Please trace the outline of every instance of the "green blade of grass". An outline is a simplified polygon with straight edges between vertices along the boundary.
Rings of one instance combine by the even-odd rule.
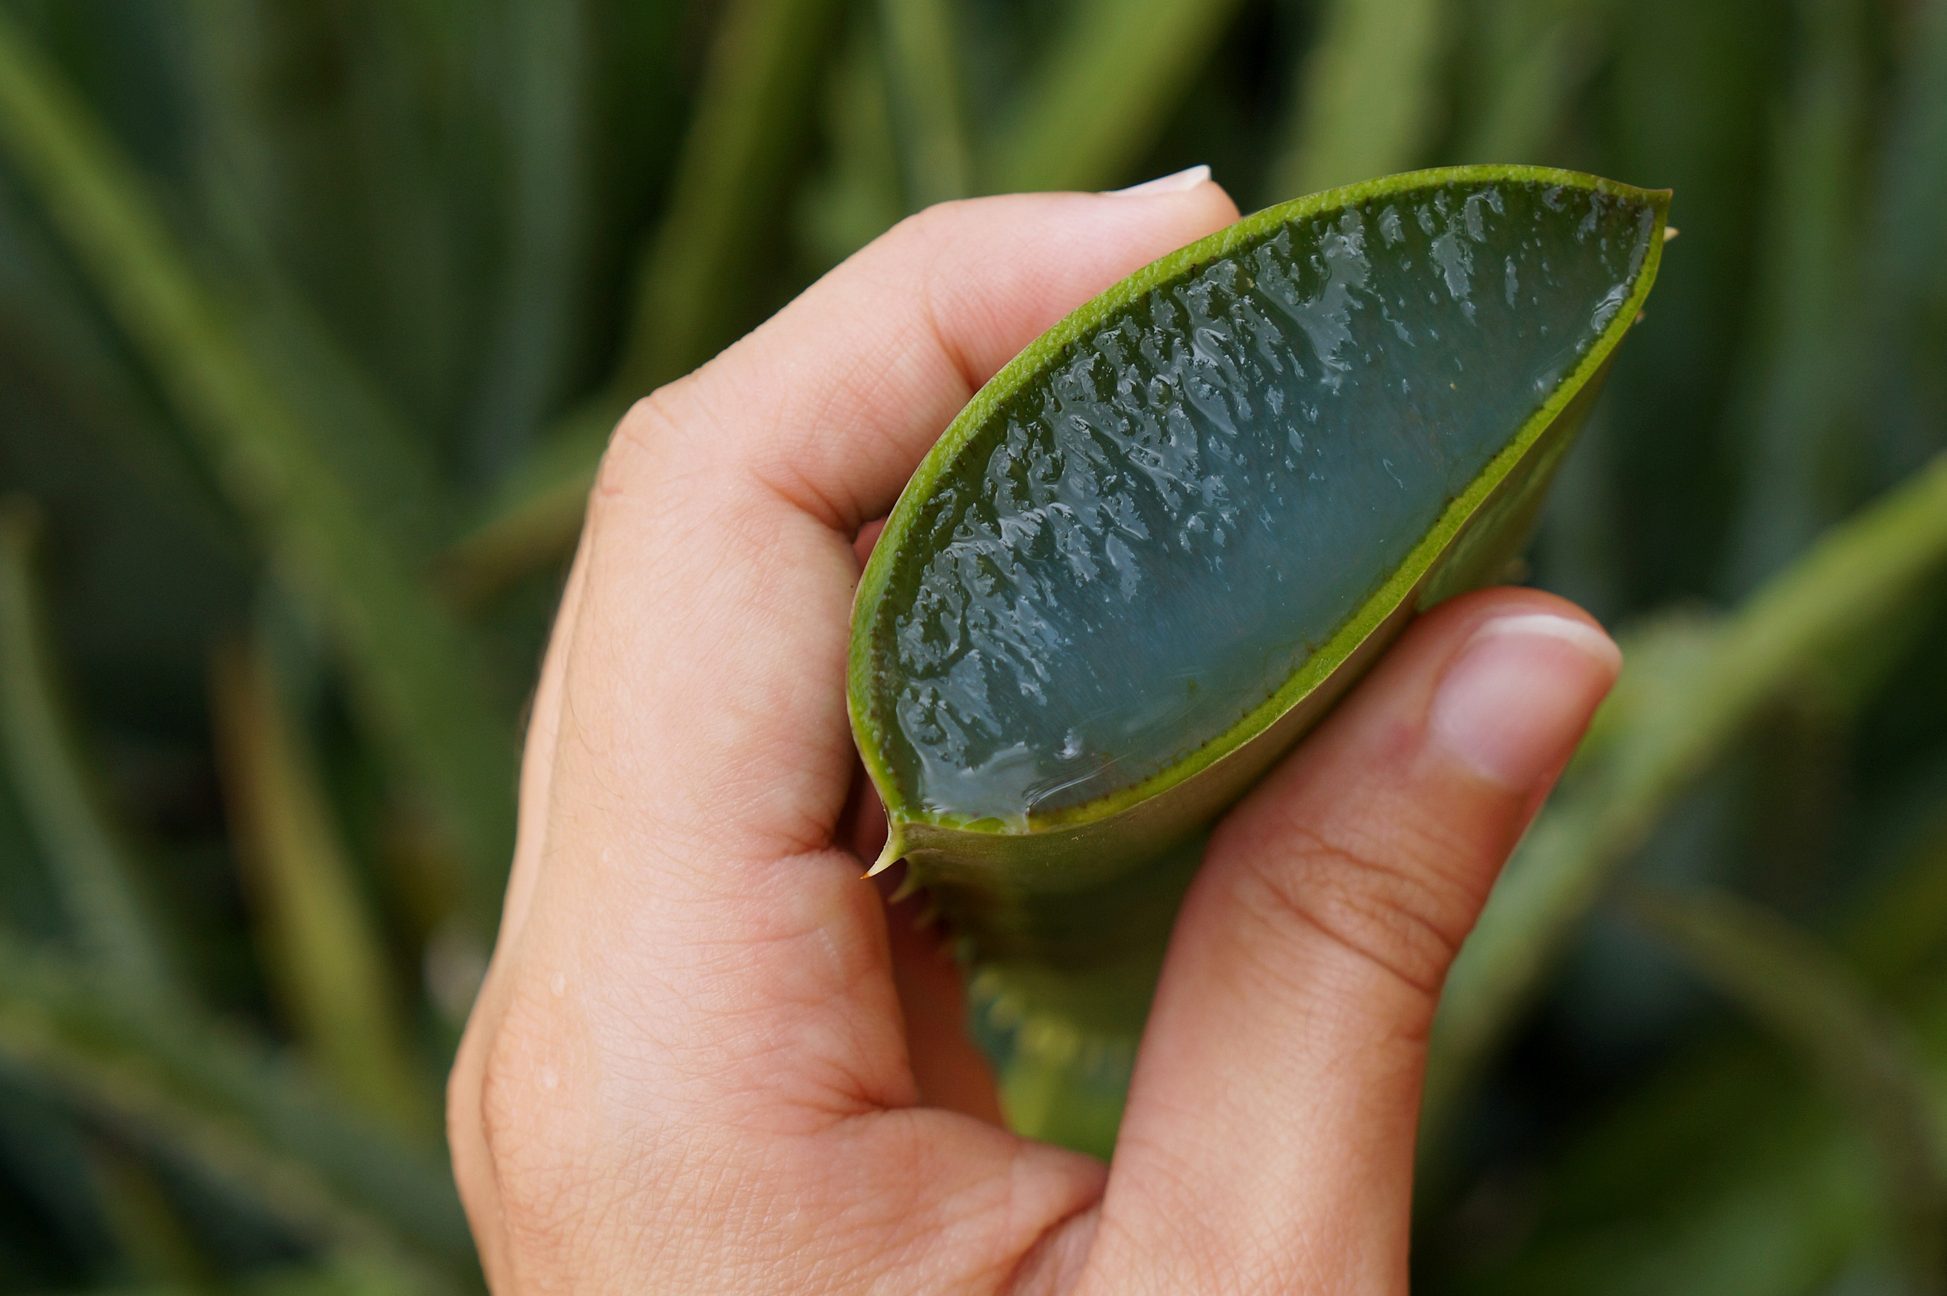
[[[52,870],[81,950],[131,988],[172,1003],[190,997],[181,969],[179,939],[170,929],[152,894],[153,880],[109,811],[81,736],[71,716],[33,566],[35,518],[18,503],[0,505],[0,733],[11,774]]]
[[[407,1028],[395,1000],[380,937],[359,888],[320,776],[266,643],[261,637],[219,655],[213,679],[216,724],[235,839],[246,866],[246,885],[261,922],[258,942],[277,1000],[294,1025],[303,1050],[336,1089],[369,1112],[410,1131],[435,1130],[426,1081],[407,1048]]]
[[[770,219],[811,113],[809,109],[840,9],[837,0],[734,0],[724,7],[662,222],[643,255],[618,373],[612,386],[610,424],[628,402],[697,365],[728,341],[746,297],[740,291],[759,231]]]
[[[414,1265],[439,1286],[469,1270],[472,1250],[445,1167],[435,1147],[412,1143],[334,1108],[295,1067],[274,1061],[232,1034],[186,1010],[160,1015],[104,986],[84,969],[34,953],[0,937],[0,1056],[50,1091],[116,1123],[135,1138],[194,1163],[240,1191],[304,1237],[382,1254]]]
[[[1439,66],[1445,52],[1448,5],[1439,0],[1336,0],[1325,9],[1317,39],[1301,61],[1284,152],[1270,170],[1268,194],[1273,201],[1374,175],[1406,170],[1419,163],[1440,111]]]
[[[1020,92],[1016,106],[1000,128],[982,172],[983,187],[998,192],[1062,188],[1097,189],[1141,178],[1128,173],[1153,144],[1159,129],[1209,58],[1239,7],[1238,0],[1078,0],[1062,32]]]
[[[411,568],[366,521],[374,511],[346,487],[317,448],[329,431],[310,425],[250,360],[221,298],[189,270],[134,174],[8,20],[0,19],[0,143],[35,185],[101,292],[201,440],[201,445],[282,568],[316,604],[335,634],[365,714],[404,770],[430,797],[438,819],[469,865],[470,908],[483,928],[495,911],[512,836],[514,749],[509,709],[488,686],[475,646],[443,611]]]
[[[1929,592],[1929,583],[1947,568],[1947,457],[1942,457],[1869,508],[1827,533],[1811,550],[1755,593],[1744,606],[1676,652],[1630,653],[1611,708],[1618,718],[1599,727],[1596,746],[1576,768],[1517,852],[1449,978],[1435,1032],[1424,1123],[1431,1146],[1516,1015],[1525,1008],[1575,930],[1668,807],[1785,689],[1819,676],[1827,661],[1845,656],[1847,643],[1867,636]]]
[[[1629,896],[1629,913],[1672,948],[1699,977],[1799,1053],[1845,1103],[1874,1142],[1887,1169],[1885,1202],[1890,1213],[1902,1222],[1908,1263],[1915,1276],[1947,1275],[1947,1132],[1940,1124],[1941,1107],[1900,1025],[1879,1007],[1840,961],[1784,921],[1730,894],[1690,890],[1682,893],[1639,892]]]

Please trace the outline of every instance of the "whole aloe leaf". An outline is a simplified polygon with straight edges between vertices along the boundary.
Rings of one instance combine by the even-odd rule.
[[[1501,575],[1524,539],[1545,487],[1651,284],[1660,257],[1668,195],[1559,170],[1495,165],[1419,172],[1336,189],[1269,209],[1154,263],[1082,307],[1022,352],[974,397],[923,462],[893,512],[861,579],[852,632],[849,699],[858,749],[887,809],[890,837],[878,868],[900,858],[935,897],[970,966],[979,1029],[1004,1062],[1003,1096],[1019,1128],[1100,1151],[1107,1145],[1175,906],[1199,858],[1200,831],[1311,726],[1422,606]]]

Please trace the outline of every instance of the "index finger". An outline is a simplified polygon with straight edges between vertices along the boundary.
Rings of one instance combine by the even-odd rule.
[[[1068,309],[1150,260],[1235,218],[1236,210],[1217,186],[1199,182],[1184,190],[1127,196],[1065,194],[1016,196],[949,204],[908,222],[839,268],[751,336],[629,417],[605,463],[587,537],[587,573],[565,668],[547,841],[534,920],[608,965],[602,979],[626,1019],[681,1043],[714,1093],[728,1072],[768,1092],[814,1093],[822,1103],[898,1104],[911,1098],[875,893],[857,884],[858,862],[832,842],[853,770],[843,684],[849,607],[858,569],[849,540],[863,521],[884,510],[940,430],[981,381]]]

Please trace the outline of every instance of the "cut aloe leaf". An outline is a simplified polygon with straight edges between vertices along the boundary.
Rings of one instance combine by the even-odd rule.
[[[1294,743],[1424,605],[1501,575],[1524,539],[1544,488],[1651,285],[1660,255],[1668,196],[1566,171],[1493,165],[1419,172],[1329,191],[1267,210],[1156,262],[1085,305],[1023,351],[973,398],[920,466],[890,518],[861,580],[852,633],[849,698],[858,747],[887,810],[891,834],[880,867],[900,857],[937,899],[970,964],[983,1034],[1008,1061],[1004,1089],[1028,1132],[1096,1146],[1145,1012],[1168,926],[1195,863],[1194,835]]]

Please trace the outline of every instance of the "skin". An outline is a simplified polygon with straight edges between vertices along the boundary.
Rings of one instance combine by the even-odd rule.
[[[604,460],[536,694],[520,792],[520,828],[502,930],[450,1080],[449,1125],[456,1174],[490,1282],[500,1292],[1404,1292],[1413,1149],[1428,1030],[1445,974],[1500,868],[1617,673],[1616,648],[1586,616],[1551,595],[1505,588],[1455,599],[1421,618],[1330,719],[1222,823],[1178,922],[1113,1164],[1018,1138],[998,1126],[991,1081],[961,1031],[954,968],[861,873],[877,844],[843,709],[848,612],[864,548],[923,452],[978,385],[1060,315],[1155,257],[1237,219],[1230,197],[1197,172],[1130,193],[998,196],[934,208],[899,225],[703,369],[641,401],[620,424]]]

